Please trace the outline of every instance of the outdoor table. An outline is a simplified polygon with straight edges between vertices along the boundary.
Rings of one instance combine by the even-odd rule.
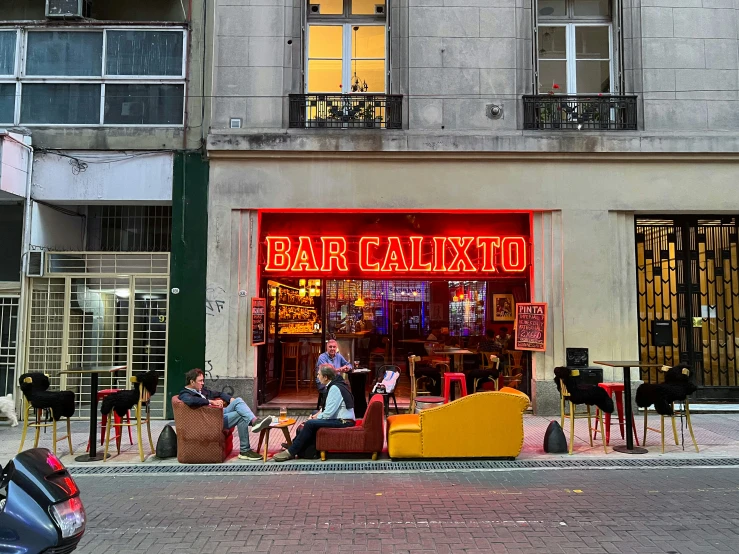
[[[70,368],[59,372],[61,374],[73,374],[90,375],[91,379],[90,388],[90,408],[89,453],[84,454],[76,457],[74,461],[81,462],[91,462],[103,460],[103,454],[96,453],[97,437],[97,407],[98,375],[101,373],[115,373],[119,371],[126,371],[126,365],[121,366],[99,366]]]
[[[622,368],[624,373],[624,386],[625,418],[624,422],[626,429],[626,445],[620,445],[613,447],[614,451],[631,454],[643,454],[648,452],[647,448],[638,447],[634,447],[632,421],[633,416],[631,388],[630,383],[630,369],[635,367],[642,368],[662,367],[664,364],[648,363],[644,363],[637,361],[595,361],[592,363],[604,366],[618,368]]]
[[[363,418],[367,408],[366,393],[366,384],[367,376],[371,370],[368,369],[360,368],[354,370],[348,374],[348,378],[352,394],[354,398],[354,409],[356,418]]]
[[[273,424],[266,428],[261,430],[258,443],[257,452],[261,451],[262,444],[264,441],[263,462],[266,463],[268,455],[269,439],[270,429],[281,429],[285,437],[287,445],[292,446],[292,440],[290,434],[289,427],[293,426],[296,422],[296,419],[292,418],[285,419],[286,420]]]

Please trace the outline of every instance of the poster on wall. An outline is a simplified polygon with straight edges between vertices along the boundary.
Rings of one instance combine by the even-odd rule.
[[[516,306],[515,329],[515,350],[544,351],[546,347],[547,307],[547,303],[518,303]]]
[[[265,344],[266,314],[266,298],[252,298],[252,321],[251,344],[253,346],[257,346]]]
[[[512,294],[493,294],[493,321],[514,321],[514,313],[515,301]]]

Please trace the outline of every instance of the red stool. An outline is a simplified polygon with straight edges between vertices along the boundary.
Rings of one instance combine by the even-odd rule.
[[[616,404],[619,422],[621,437],[624,438],[624,411],[623,402],[624,384],[621,382],[612,382],[608,383],[599,383],[599,387],[605,390],[611,396],[615,395]],[[610,424],[611,414],[605,412],[605,444],[608,445],[610,441]],[[639,445],[638,436],[634,417],[632,413],[632,424],[634,432],[634,437],[637,446]],[[593,439],[598,433],[599,409],[596,409],[596,415]]]
[[[119,389],[104,389],[97,392],[96,402],[101,402],[106,397],[114,393],[119,392]],[[103,445],[105,437],[105,430],[107,422],[107,415],[103,414],[102,418],[100,431],[101,435],[100,444]],[[120,446],[121,434],[121,426],[115,426],[116,434],[116,443]],[[114,422],[120,424],[123,419],[119,416],[113,410]],[[133,444],[131,427],[129,425],[128,430],[130,444]],[[126,415],[126,419],[127,423],[130,423],[130,410]],[[88,439],[87,450],[89,452],[90,445]]]
[[[464,373],[453,373],[447,372],[443,374],[443,395],[445,404],[449,402],[451,385],[455,381],[459,383],[461,391],[461,396],[467,396],[466,377]]]

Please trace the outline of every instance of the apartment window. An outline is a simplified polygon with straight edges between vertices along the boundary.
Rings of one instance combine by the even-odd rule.
[[[613,57],[611,9],[609,0],[539,0],[537,8],[538,14],[537,40],[538,56],[538,94],[610,94],[613,90]]]
[[[118,125],[183,126],[185,87],[185,32],[181,29],[104,29],[96,28],[56,30],[29,28],[19,31],[0,31],[0,123],[31,125]]]
[[[387,72],[386,4],[380,0],[308,0],[308,23],[305,88],[308,93],[381,93],[386,92]]]

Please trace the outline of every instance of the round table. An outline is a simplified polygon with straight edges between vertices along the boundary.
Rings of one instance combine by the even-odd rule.
[[[263,440],[264,442],[263,462],[267,462],[268,453],[269,439],[270,429],[281,429],[285,437],[288,446],[292,445],[292,440],[290,434],[289,427],[293,426],[297,420],[293,418],[289,418],[284,421],[274,423],[268,427],[260,431],[259,442],[258,441],[257,453],[261,450]]]

